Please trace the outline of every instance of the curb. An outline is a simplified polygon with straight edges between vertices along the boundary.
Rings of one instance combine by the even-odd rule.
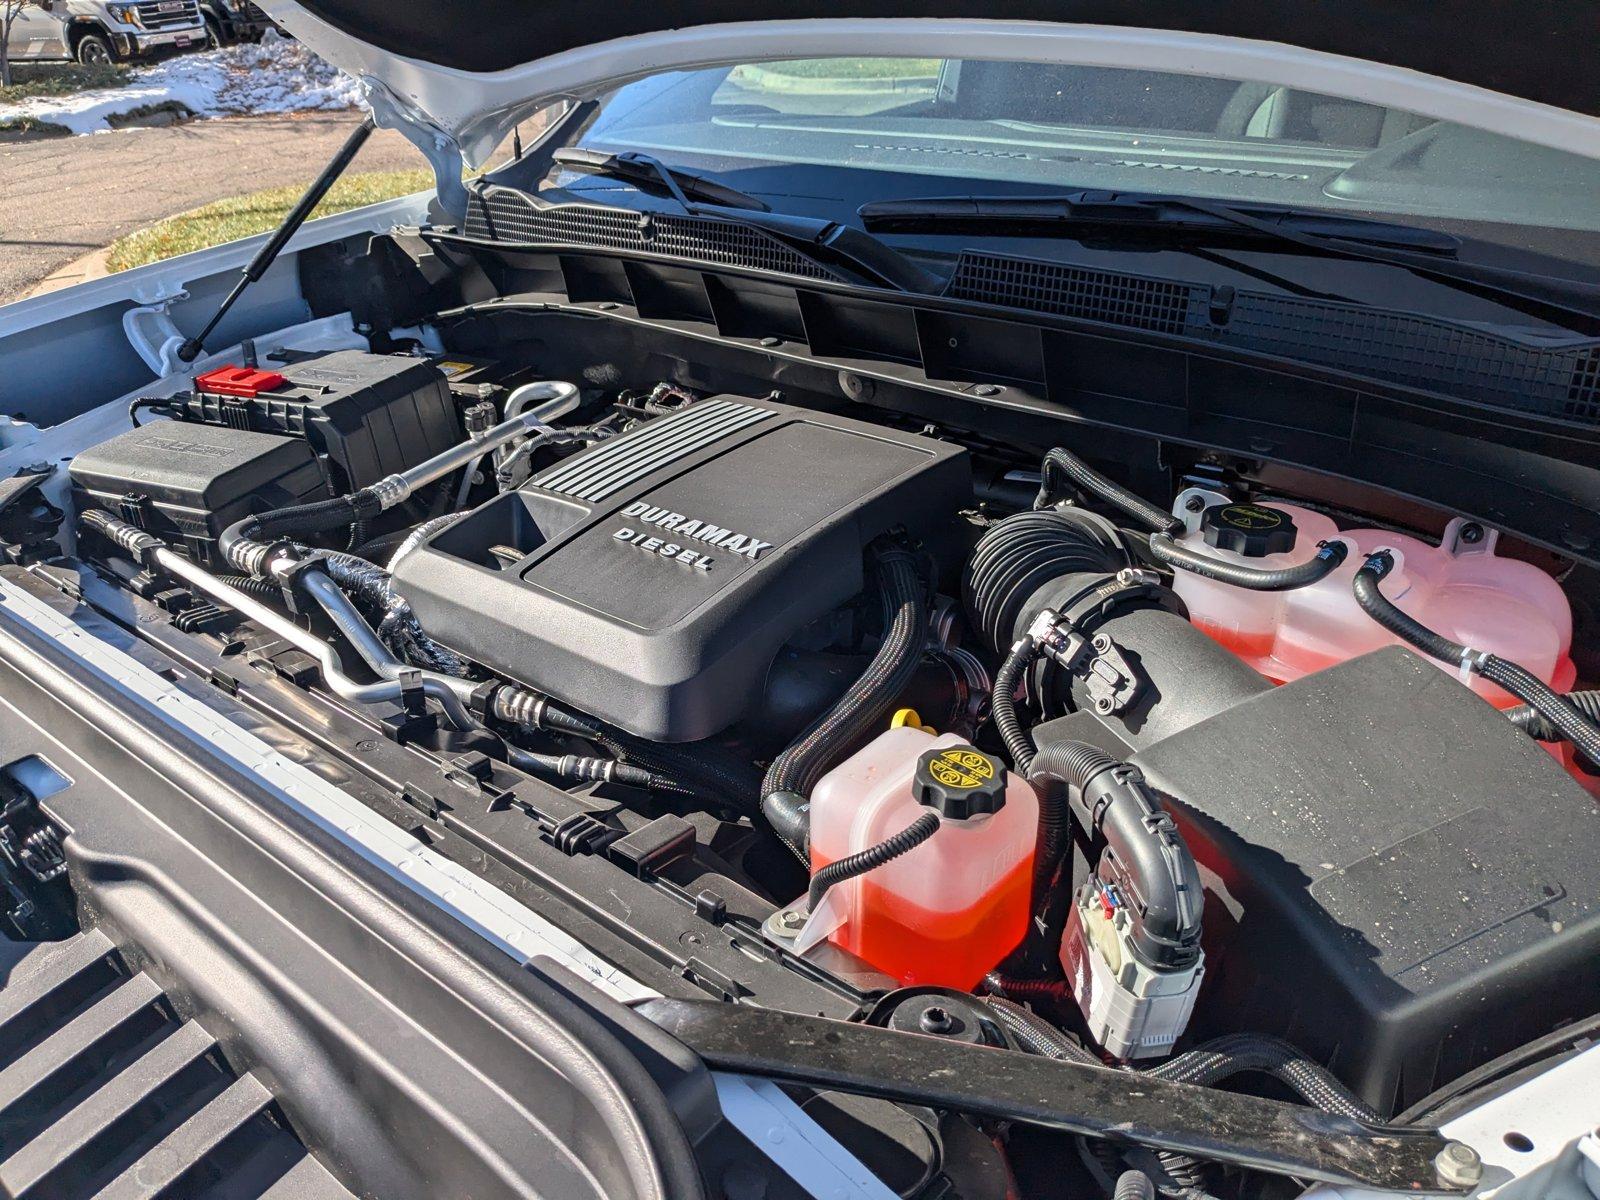
[[[105,247],[83,256],[59,268],[18,299],[27,299],[59,290],[108,275],[107,262],[110,247]]]
[[[834,77],[807,77],[792,75],[750,64],[742,64],[730,71],[729,80],[773,92],[818,94],[888,94],[903,91],[929,91],[937,85],[938,75],[909,76],[893,78],[861,79]]]

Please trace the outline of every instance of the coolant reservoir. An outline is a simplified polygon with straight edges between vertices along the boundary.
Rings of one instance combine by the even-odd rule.
[[[1374,529],[1339,530],[1329,516],[1290,504],[1240,504],[1193,489],[1180,495],[1175,511],[1190,527],[1178,540],[1197,553],[1267,570],[1304,563],[1315,555],[1320,541],[1339,538],[1352,549],[1340,568],[1316,584],[1285,592],[1253,591],[1177,569],[1174,589],[1188,606],[1192,622],[1271,680],[1283,683],[1381,647],[1403,643],[1361,610],[1353,594],[1354,575],[1368,555],[1385,547],[1394,553],[1396,568],[1383,582],[1383,593],[1404,612],[1451,640],[1516,661],[1558,691],[1569,690],[1577,673],[1570,657],[1572,620],[1569,603],[1556,580],[1532,564],[1495,555],[1496,533],[1458,519],[1447,526],[1441,547],[1398,533]],[[1451,664],[1437,663],[1495,705],[1507,708],[1518,701],[1498,687]],[[1186,511],[1194,495],[1210,501],[1198,515]]]
[[[863,875],[836,884],[822,901],[843,916],[829,939],[902,983],[971,989],[1021,942],[1029,923],[1033,860],[1038,824],[1037,798],[1029,784],[952,733],[936,736],[913,726],[889,729],[829,773],[814,788],[809,805],[812,872],[896,835],[932,808],[946,814],[934,836],[905,854]],[[960,815],[967,810],[995,806],[997,811]]]

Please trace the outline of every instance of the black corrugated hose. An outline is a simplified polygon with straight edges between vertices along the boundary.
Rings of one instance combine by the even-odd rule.
[[[932,837],[939,829],[941,817],[931,810],[924,813],[903,830],[868,848],[831,863],[812,876],[808,893],[810,911],[815,912],[829,889],[836,884],[862,875],[907,853]]]
[[[1580,749],[1591,761],[1600,762],[1600,722],[1566,697],[1558,693],[1520,665],[1486,652],[1472,649],[1438,634],[1401,610],[1384,596],[1378,584],[1393,570],[1396,561],[1388,551],[1381,550],[1369,556],[1355,575],[1353,590],[1359,605],[1379,624],[1420,651],[1444,662],[1461,666],[1504,689],[1533,709],[1554,729]]]
[[[883,641],[868,667],[838,701],[772,762],[760,786],[763,797],[778,793],[808,795],[821,777],[870,729],[881,722],[917,670],[926,638],[928,607],[927,586],[919,570],[919,556],[908,548],[896,546],[880,550],[876,556],[876,570],[891,617]]]
[[[1032,740],[1017,713],[1015,695],[1037,654],[1037,644],[1032,637],[1024,637],[1014,644],[995,676],[991,699],[991,714],[995,725],[1006,746],[1014,768],[1020,774],[1027,775],[1036,752]]]

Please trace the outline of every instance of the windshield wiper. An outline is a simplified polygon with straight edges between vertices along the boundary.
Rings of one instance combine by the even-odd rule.
[[[1235,205],[1185,197],[1100,191],[1083,191],[1052,195],[927,197],[870,202],[857,209],[865,227],[878,232],[978,232],[995,235],[1014,225],[1019,234],[1069,233],[1079,227],[1124,228],[1130,231],[1155,230],[1165,233],[1225,231],[1275,239],[1288,235],[1328,238],[1454,257],[1461,245],[1460,238],[1430,229],[1287,206],[1255,204]]]
[[[864,227],[875,232],[956,234],[965,233],[993,237],[1080,237],[1086,232],[1122,231],[1143,239],[1165,241],[1182,248],[1243,237],[1274,244],[1292,245],[1315,255],[1381,263],[1522,311],[1588,336],[1600,335],[1600,287],[1566,279],[1458,260],[1461,239],[1439,231],[1289,206],[1226,203],[1192,197],[1100,191],[1083,191],[1053,195],[926,197],[870,202],[857,210]]]
[[[741,191],[635,152],[610,153],[576,147],[554,149],[551,160],[572,169],[626,181],[645,191],[667,193],[688,215],[709,216],[750,226],[792,244],[807,256],[838,262],[876,282],[910,293],[938,293],[943,282],[873,236],[857,228],[830,220],[772,212],[764,202]]]
[[[556,148],[551,155],[552,161],[571,170],[625,181],[643,189],[664,192],[691,212],[695,210],[697,201],[723,208],[764,212],[770,211],[769,206],[759,199],[736,189],[682,169],[668,166],[652,156],[631,151],[614,153],[579,147]]]

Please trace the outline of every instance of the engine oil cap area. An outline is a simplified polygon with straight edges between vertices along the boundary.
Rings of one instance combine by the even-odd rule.
[[[998,760],[971,745],[961,744],[927,751],[918,758],[913,780],[913,793],[920,804],[933,808],[946,819],[959,820],[997,812],[1006,804],[1007,770]]]
[[[1298,531],[1291,514],[1277,508],[1246,503],[1212,505],[1201,516],[1200,527],[1205,543],[1213,547],[1234,552],[1248,558],[1256,558],[1292,551],[1295,545]]]

